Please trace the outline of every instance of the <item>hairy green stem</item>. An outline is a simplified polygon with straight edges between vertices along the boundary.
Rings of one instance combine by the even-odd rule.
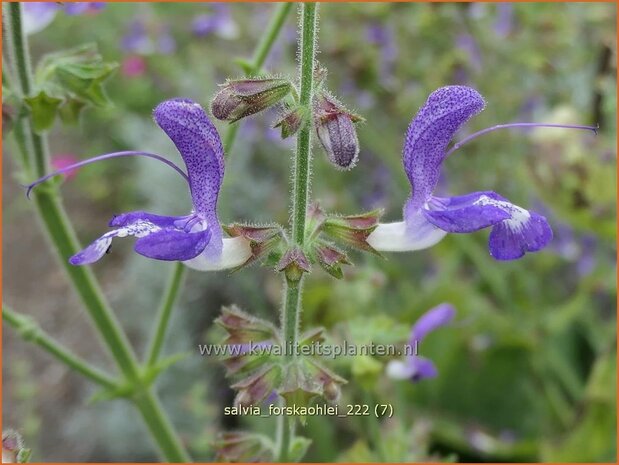
[[[311,136],[312,128],[311,124],[306,124],[299,132],[297,140],[297,149],[294,161],[293,183],[292,239],[294,243],[302,247],[305,239],[305,223],[308,199],[311,152]],[[303,9],[301,27],[300,83],[300,105],[310,108],[313,92],[315,50],[316,18],[317,3],[306,3],[302,5]]]
[[[94,367],[86,361],[78,357],[65,348],[58,342],[44,332],[32,318],[19,314],[3,303],[2,310],[2,319],[15,329],[20,336],[25,340],[33,343],[41,347],[61,362],[92,381],[106,388],[114,388],[118,383],[110,376],[99,369]]]
[[[113,312],[107,303],[93,274],[88,267],[70,266],[66,259],[80,250],[78,241],[54,188],[50,186],[43,186],[34,195],[35,208],[66,272],[111,355],[128,383],[132,384],[138,394],[133,400],[164,457],[170,462],[184,462],[190,459],[162,411],[156,396],[141,380],[141,371],[133,351]],[[21,10],[21,3],[12,3],[8,6],[10,29],[10,55],[17,73],[21,95],[28,95],[32,89],[32,75],[26,39],[22,29]],[[29,140],[34,162],[34,173],[38,178],[46,174],[49,158],[46,135],[35,134],[30,125],[24,127],[24,136]]]
[[[279,35],[287,17],[291,10],[294,3],[290,2],[284,2],[277,5],[276,11],[270,21],[265,30],[265,34],[261,38],[254,52],[248,73],[250,76],[259,73],[267,57],[270,52],[275,41]],[[229,156],[235,141],[239,126],[239,122],[230,124],[224,136],[223,145],[225,153]]]
[[[310,179],[311,145],[311,123],[299,131],[297,139],[297,150],[294,158],[293,175],[293,199],[291,223],[292,237],[293,242],[302,249],[305,241],[305,227]],[[317,16],[317,3],[303,3],[301,7],[300,52],[300,64],[299,68],[300,82],[300,104],[310,110],[312,102],[314,81],[314,65],[316,50]],[[301,302],[303,281],[285,280],[285,295],[281,319],[284,343],[290,342],[294,351],[298,338],[298,333],[302,306]],[[290,445],[294,435],[294,421],[282,414],[279,421],[278,461],[288,462]],[[286,356],[294,357],[294,352]]]

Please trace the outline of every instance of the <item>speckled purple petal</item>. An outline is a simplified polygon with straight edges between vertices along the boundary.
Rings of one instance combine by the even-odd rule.
[[[489,247],[490,253],[496,260],[511,260],[520,258],[527,252],[534,252],[543,249],[551,240],[553,236],[552,230],[547,221],[544,217],[534,212],[530,212],[512,204],[512,211],[511,218],[500,223],[494,226],[489,237]]]
[[[427,334],[446,324],[450,323],[455,315],[455,310],[453,306],[447,303],[443,303],[429,310],[420,317],[414,325],[412,329],[409,344],[414,347],[415,345],[423,340]]]
[[[184,261],[195,257],[204,251],[211,237],[211,231],[206,222],[200,217],[196,215],[178,216],[163,216],[141,211],[135,211],[115,216],[109,223],[115,229],[106,233],[77,254],[70,258],[69,262],[74,265],[84,265],[96,262],[108,251],[114,238],[119,237],[133,236],[138,238],[136,245],[136,251],[141,254],[155,259]]]
[[[108,225],[111,227],[123,227],[134,223],[140,220],[146,220],[161,228],[176,227],[183,229],[185,224],[191,219],[194,218],[194,215],[178,216],[167,216],[154,214],[143,211],[133,211],[116,215],[111,219]]]
[[[143,237],[161,230],[161,227],[145,219],[135,217],[135,221],[128,223],[121,227],[112,231],[107,232],[84,249],[69,259],[69,262],[74,265],[82,265],[94,263],[100,259],[110,248],[113,238],[130,236]]]
[[[413,191],[411,198],[407,203],[404,214],[405,219],[419,209],[430,196],[438,181],[441,164],[445,157],[446,148],[454,135],[467,120],[482,110],[485,104],[483,97],[474,89],[464,86],[448,86],[440,88],[432,93],[410,124],[406,136],[403,149],[403,165],[412,187]]]
[[[163,229],[136,240],[135,249],[136,252],[147,257],[160,260],[173,261],[183,261],[192,259],[202,253],[209,242],[211,235],[210,229],[189,233],[175,229]]]
[[[489,200],[507,201],[503,197],[491,191],[483,191],[450,198],[443,198],[433,197],[429,204],[429,209],[423,209],[423,213],[431,224],[449,233],[470,233],[496,224],[511,217],[510,213],[499,205],[490,202]]]
[[[204,214],[210,221],[216,218],[216,209],[218,196],[224,173],[224,159],[222,143],[216,129],[200,105],[188,99],[175,99],[165,101],[158,105],[154,111],[154,118],[157,123],[166,133],[174,143],[182,156],[187,168],[193,202],[196,212]]]

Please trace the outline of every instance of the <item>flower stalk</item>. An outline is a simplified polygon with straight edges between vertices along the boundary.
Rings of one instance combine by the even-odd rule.
[[[293,243],[302,250],[305,242],[305,228],[310,178],[311,146],[311,129],[310,125],[306,125],[298,132],[297,141],[297,148],[294,159],[293,170],[293,192],[291,226]],[[301,7],[300,52],[300,95],[299,104],[309,110],[312,100],[314,84],[314,66],[316,50],[317,14],[317,3],[303,3]],[[284,301],[281,320],[284,343],[290,342],[292,347],[296,346],[300,318],[303,278],[295,282],[287,278],[285,282]],[[285,463],[288,459],[290,445],[294,435],[294,423],[286,416],[282,414],[278,428],[278,460]],[[295,354],[287,354],[289,358]]]

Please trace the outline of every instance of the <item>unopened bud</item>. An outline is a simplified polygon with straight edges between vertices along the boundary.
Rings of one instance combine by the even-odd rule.
[[[293,282],[299,282],[304,272],[308,274],[311,270],[310,262],[302,250],[297,245],[285,252],[277,266],[277,271],[284,271],[287,279]]]
[[[325,271],[337,279],[341,279],[343,276],[342,265],[349,265],[351,264],[346,255],[335,247],[323,241],[318,241],[314,246],[314,250],[319,264]]]
[[[215,96],[211,104],[211,110],[214,117],[221,120],[232,122],[238,121],[240,119],[254,114],[276,104],[290,92],[292,85],[288,80],[271,78],[255,79],[230,80],[221,86],[220,90]]]
[[[341,392],[341,388],[336,382],[330,381],[324,385],[323,389],[323,393],[326,399],[331,402],[335,402],[339,399]]]
[[[275,123],[274,128],[281,128],[281,136],[283,140],[295,134],[302,126],[305,120],[305,113],[302,107],[298,107],[291,110],[289,110]]]
[[[272,461],[273,458],[271,450],[266,445],[266,438],[259,434],[240,432],[226,432],[220,434],[213,442],[213,446],[216,452],[216,459],[221,462],[265,462]]]
[[[325,94],[320,94],[317,98],[314,107],[314,118],[317,135],[331,163],[339,169],[348,170],[355,166],[358,159],[359,151],[359,144],[354,123],[362,120],[360,117],[351,113],[332,97]]]
[[[27,463],[31,454],[31,450],[23,447],[23,442],[20,434],[13,430],[7,430],[2,433],[2,463]]]

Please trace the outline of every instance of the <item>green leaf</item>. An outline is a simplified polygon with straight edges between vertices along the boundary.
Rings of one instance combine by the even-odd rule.
[[[75,100],[82,100],[84,105],[89,104],[101,107],[108,105],[109,101],[105,93],[103,86],[104,81],[109,78],[118,67],[117,63],[103,61],[94,44],[88,44],[84,46],[47,55],[39,62],[36,75],[36,83],[41,88],[53,87],[58,95]],[[75,121],[75,107],[69,113],[67,121],[71,122]]]
[[[64,99],[51,96],[42,89],[36,96],[23,98],[30,111],[32,121],[34,130],[39,133],[47,130],[52,127],[58,108]]]
[[[308,438],[298,436],[293,439],[290,445],[289,452],[289,458],[290,462],[300,462],[307,452],[308,449],[312,442],[312,440]]]
[[[28,448],[23,448],[18,452],[17,457],[17,463],[28,463],[30,459],[32,452],[32,450]]]
[[[55,71],[55,75],[63,89],[80,97],[90,103],[96,106],[106,106],[109,102],[103,87],[103,81],[107,79],[117,68],[117,64],[107,63],[88,63],[84,64],[71,63],[58,66]]]
[[[145,384],[151,384],[158,376],[160,374],[168,368],[177,362],[187,357],[190,354],[187,352],[183,352],[174,354],[161,360],[155,365],[146,369],[143,374],[142,378]]]
[[[80,100],[72,98],[68,98],[59,108],[58,113],[63,123],[71,125],[75,125],[78,123],[81,112],[86,105],[86,103]]]

